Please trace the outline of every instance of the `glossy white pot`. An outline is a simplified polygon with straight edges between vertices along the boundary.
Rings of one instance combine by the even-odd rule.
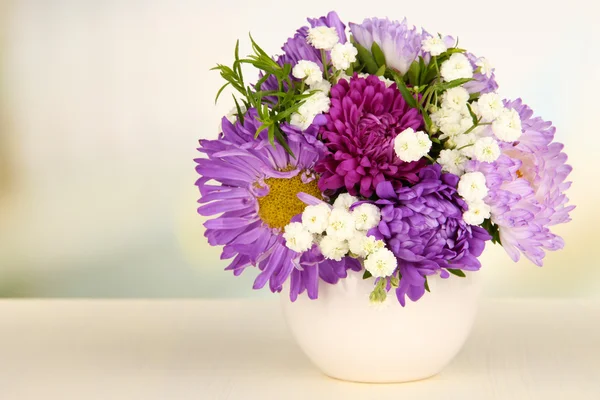
[[[430,377],[441,371],[458,353],[469,335],[476,314],[481,284],[480,272],[468,273],[466,279],[453,276],[444,280],[437,276],[429,278],[430,292],[414,303],[407,299],[406,307],[401,307],[392,291],[384,306],[372,306],[368,298],[373,286],[372,280],[362,280],[362,272],[350,272],[348,278],[340,280],[335,286],[320,281],[318,300],[310,300],[304,293],[293,304],[286,293],[281,295],[284,316],[291,331],[297,342],[307,356],[323,373],[334,378],[351,381],[376,383],[413,381]]]

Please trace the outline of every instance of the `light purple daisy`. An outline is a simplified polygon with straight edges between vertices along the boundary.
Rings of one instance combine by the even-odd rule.
[[[551,123],[533,116],[533,111],[519,99],[511,102],[505,102],[505,107],[518,111],[522,123],[523,133],[519,140],[513,144],[502,144],[502,155],[495,163],[484,163],[470,162],[469,170],[478,170],[484,173],[489,191],[488,196],[485,200],[491,207],[492,221],[498,226],[501,244],[514,261],[518,261],[521,253],[537,265],[542,266],[546,250],[551,251],[561,249],[564,245],[563,239],[549,230],[552,226],[570,221],[569,212],[575,207],[567,204],[569,200],[564,193],[572,183],[565,180],[573,168],[566,164],[567,155],[562,152],[564,145],[553,141],[555,130]]]
[[[261,270],[254,283],[254,289],[263,288],[268,281],[271,291],[280,292],[284,283],[291,275],[290,298],[294,301],[298,295],[306,290],[310,298],[316,298],[319,278],[329,283],[336,283],[338,279],[345,277],[347,269],[360,269],[360,265],[355,259],[345,258],[338,262],[324,259],[315,246],[309,252],[297,253],[287,248],[282,233],[285,226],[304,210],[305,204],[297,197],[298,193],[306,193],[317,198],[322,198],[313,168],[325,150],[323,145],[307,136],[298,133],[288,126],[284,126],[289,145],[295,157],[290,156],[280,145],[272,146],[262,132],[257,140],[252,140],[260,124],[256,119],[256,110],[249,110],[244,119],[243,125],[239,122],[232,124],[225,117],[222,123],[223,131],[218,140],[201,140],[199,151],[206,154],[207,158],[196,159],[197,164],[196,171],[202,176],[196,183],[201,193],[199,214],[206,216],[216,216],[205,223],[206,230],[205,235],[211,245],[224,245],[221,257],[225,259],[234,258],[227,268],[238,275],[248,266],[256,266]]]
[[[414,27],[410,27],[405,19],[401,22],[385,19],[374,18],[370,19],[365,19],[362,24],[350,23],[349,25],[353,36],[356,42],[370,51],[374,41],[379,45],[385,56],[387,65],[395,69],[404,74],[408,71],[412,62],[416,60],[421,52],[421,43],[425,36]]]

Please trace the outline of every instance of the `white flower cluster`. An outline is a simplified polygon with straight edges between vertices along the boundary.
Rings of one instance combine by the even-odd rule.
[[[354,61],[355,63],[358,51],[352,43],[348,42],[344,44],[339,43],[334,46],[331,51],[331,61],[333,66],[335,70],[343,71],[347,70]]]
[[[332,50],[335,45],[339,42],[339,37],[336,28],[332,27],[322,26],[312,28],[308,29],[307,40],[308,43],[317,49],[327,51]]]
[[[408,128],[398,134],[394,140],[394,150],[399,159],[405,162],[409,162],[416,161],[427,155],[432,145],[432,143],[429,137],[425,132],[419,131],[415,132],[412,128]]]
[[[384,242],[366,234],[368,230],[378,225],[381,217],[379,208],[373,204],[363,203],[350,210],[350,207],[360,199],[348,194],[340,194],[332,206],[325,203],[307,206],[302,214],[301,221],[288,224],[284,229],[284,237],[287,247],[296,252],[302,252],[311,249],[316,243],[325,258],[338,261],[349,255],[365,259],[365,267],[374,277],[383,277],[391,275],[397,267],[396,257],[385,247]]]
[[[469,60],[464,54],[460,53],[453,53],[449,58],[449,59],[443,62],[440,68],[440,73],[443,79],[448,82],[458,79],[469,78],[473,78],[473,68]]]
[[[300,60],[292,70],[292,75],[297,79],[303,80],[309,87],[307,93],[317,90],[311,97],[307,98],[302,106],[291,117],[290,124],[305,131],[313,122],[315,117],[320,114],[328,112],[330,107],[330,101],[329,94],[331,87],[331,83],[323,78],[323,69],[314,61],[306,60]],[[339,71],[343,71],[349,68],[351,64],[355,62],[358,52],[352,43],[348,42],[344,44],[339,43],[339,36],[336,29],[324,26],[308,29],[307,42],[318,50],[325,51],[330,51],[330,58],[333,68]]]
[[[522,128],[520,118],[516,111],[505,108],[500,96],[496,92],[483,94],[476,102],[468,104],[470,96],[467,90],[461,85],[447,90],[442,96],[441,107],[431,114],[431,119],[440,133],[439,138],[443,140],[448,139],[445,145],[446,149],[442,150],[437,161],[442,167],[446,171],[460,176],[464,171],[465,162],[471,159],[483,162],[493,162],[500,156],[501,152],[499,141],[512,142],[520,137]],[[474,128],[474,123],[469,107],[478,120],[478,126]],[[491,71],[491,67],[487,64],[486,71]]]
[[[298,79],[303,79],[305,83],[309,86],[309,91],[317,91],[305,100],[296,113],[292,114],[290,124],[303,130],[307,129],[312,123],[315,117],[320,114],[329,111],[330,105],[329,93],[331,86],[329,82],[323,79],[323,72],[317,63],[312,61],[304,60],[300,60],[292,70],[292,75]]]
[[[433,36],[422,40],[421,45],[422,43],[422,50],[426,52],[430,53],[431,56],[438,56],[443,53],[447,51],[447,47],[442,38],[438,37],[433,37]]]
[[[483,199],[487,196],[488,192],[485,176],[480,172],[470,172],[461,176],[458,186],[458,193],[467,203],[469,209],[463,213],[463,218],[467,224],[474,225],[479,225],[484,222],[485,219],[490,217],[490,206],[485,203]]]
[[[491,76],[493,72],[493,68],[491,64],[486,58],[482,57],[481,57],[477,59],[475,63],[479,70],[479,72],[487,77],[491,77]]]

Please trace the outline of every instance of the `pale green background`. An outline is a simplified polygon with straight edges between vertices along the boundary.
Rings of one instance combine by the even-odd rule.
[[[196,213],[193,163],[197,138],[214,137],[220,116],[232,107],[226,94],[216,107],[212,101],[221,82],[216,73],[207,71],[217,62],[230,63],[235,39],[242,38],[242,51],[248,51],[246,36],[249,30],[267,51],[275,52],[306,16],[318,16],[336,8],[345,21],[358,21],[367,16],[407,17],[411,23],[460,37],[460,45],[488,58],[496,67],[502,95],[511,98],[519,96],[558,127],[557,139],[566,143],[575,182],[569,196],[577,206],[572,223],[558,229],[568,242],[565,251],[550,255],[543,270],[525,261],[516,265],[498,248],[488,250],[483,259],[488,294],[503,296],[600,296],[599,261],[594,251],[598,246],[598,160],[598,95],[600,87],[598,10],[587,0],[572,0],[567,3],[513,0],[499,2],[447,1],[389,1],[363,2],[308,0],[293,2],[271,1],[160,1],[2,0],[0,7],[1,106],[0,123],[0,296],[97,297],[183,297],[267,295],[251,291],[252,271],[238,279],[221,270],[227,265],[218,259],[219,249],[209,247],[202,235],[202,220]]]

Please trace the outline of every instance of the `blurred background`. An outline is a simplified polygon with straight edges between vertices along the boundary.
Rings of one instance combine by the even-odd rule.
[[[220,248],[210,248],[203,236],[202,218],[197,215],[194,162],[198,138],[215,136],[220,117],[232,107],[226,94],[216,106],[213,98],[221,83],[219,75],[208,70],[217,63],[231,64],[235,40],[241,38],[241,53],[248,53],[248,31],[269,53],[277,53],[283,42],[310,16],[317,17],[335,8],[344,21],[360,22],[366,16],[407,17],[412,24],[459,37],[461,46],[493,62],[502,95],[508,98],[522,97],[538,114],[552,120],[558,129],[556,140],[565,143],[574,171],[569,196],[576,207],[570,224],[555,229],[566,239],[566,249],[548,255],[543,269],[525,261],[514,264],[501,248],[489,246],[483,258],[487,296],[600,297],[600,261],[592,250],[598,246],[600,215],[595,208],[600,202],[598,185],[597,100],[600,89],[600,31],[596,13],[586,0],[571,0],[567,5],[543,1],[508,0],[487,4],[457,1],[377,1],[370,7],[345,1],[306,0],[298,2],[230,0],[210,1],[136,0],[0,0],[0,297],[228,297],[265,296],[270,293],[252,291],[253,270],[236,279],[222,269],[227,265],[219,259]]]

